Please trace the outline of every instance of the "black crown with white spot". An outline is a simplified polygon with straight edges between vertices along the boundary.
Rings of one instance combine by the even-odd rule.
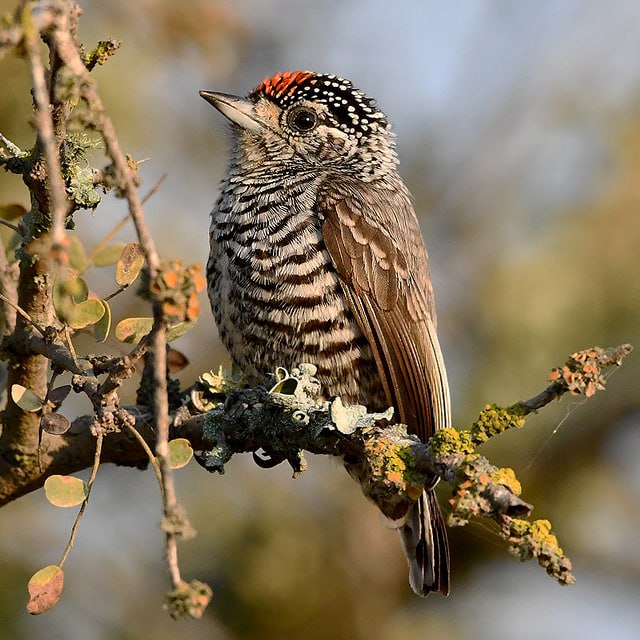
[[[354,87],[350,81],[334,75],[300,71],[292,72],[288,71],[264,80],[249,96],[253,101],[265,96],[283,109],[304,100],[326,104],[330,117],[336,126],[349,134],[360,137],[380,128],[386,129],[388,125],[385,115],[377,109],[375,101]]]

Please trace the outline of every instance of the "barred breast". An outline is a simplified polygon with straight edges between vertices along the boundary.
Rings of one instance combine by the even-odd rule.
[[[339,395],[347,402],[356,402],[384,408],[384,396],[371,350],[348,306],[337,274],[323,241],[319,219],[314,210],[317,187],[306,177],[291,177],[260,184],[254,188],[246,178],[236,181],[232,175],[223,185],[221,194],[213,210],[210,232],[211,251],[208,266],[209,295],[221,338],[236,365],[250,375],[262,375],[280,366],[290,368],[306,361],[316,365],[325,396]]]

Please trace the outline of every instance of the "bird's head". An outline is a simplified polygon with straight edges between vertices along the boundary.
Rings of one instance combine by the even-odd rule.
[[[240,153],[250,162],[268,166],[282,162],[290,169],[313,169],[343,172],[365,180],[374,178],[381,170],[394,169],[397,163],[392,132],[385,116],[376,106],[375,102],[353,86],[351,82],[336,76],[303,71],[287,71],[266,79],[245,98],[217,92],[201,91],[200,95],[222,113],[232,123]]]

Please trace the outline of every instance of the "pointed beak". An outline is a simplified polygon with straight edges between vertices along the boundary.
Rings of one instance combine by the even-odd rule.
[[[233,95],[223,93],[201,90],[199,95],[218,110],[229,120],[235,124],[245,129],[254,133],[259,134],[265,129],[257,118],[254,105],[251,101],[244,98]]]

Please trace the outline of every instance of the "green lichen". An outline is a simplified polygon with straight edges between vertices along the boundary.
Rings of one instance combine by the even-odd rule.
[[[74,167],[70,172],[70,176],[68,182],[68,192],[78,207],[86,209],[95,209],[101,201],[101,197],[95,188],[93,178],[93,171],[91,167]]]
[[[193,405],[197,410],[203,413],[210,411],[220,404],[225,397],[244,386],[244,380],[236,378],[227,372],[221,365],[216,373],[212,370],[201,375],[198,382],[191,391],[190,398]]]
[[[473,452],[475,448],[470,431],[466,430],[459,431],[452,427],[439,430],[429,441],[429,446],[435,457],[441,457],[445,455],[455,453],[464,454],[468,454]]]
[[[523,408],[517,404],[507,408],[500,407],[494,404],[489,404],[484,407],[479,416],[470,429],[470,435],[473,442],[476,446],[481,444],[493,437],[500,434],[509,429],[523,427],[525,423],[525,412]]]
[[[203,426],[203,438],[208,444],[207,451],[197,453],[196,458],[201,465],[205,467],[208,471],[223,474],[225,464],[230,460],[234,453],[225,440],[222,422],[224,418],[223,409],[219,407],[207,413]]]

